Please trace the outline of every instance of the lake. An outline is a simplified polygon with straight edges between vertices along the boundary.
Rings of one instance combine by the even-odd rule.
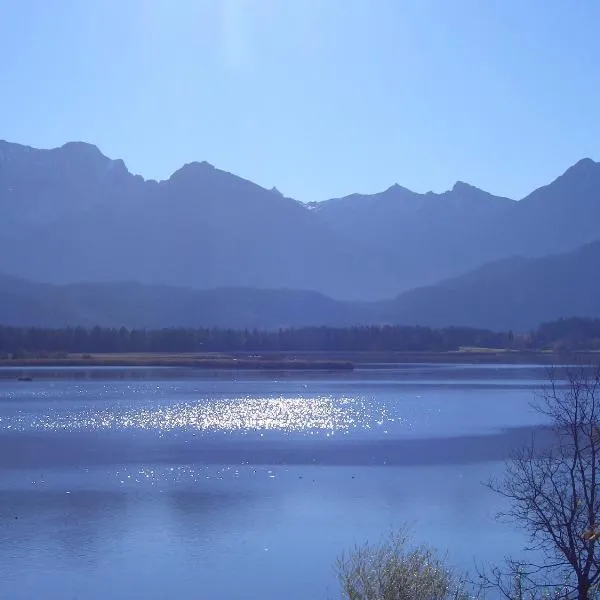
[[[394,529],[408,523],[417,542],[426,542],[446,553],[450,563],[472,572],[475,565],[520,552],[524,536],[492,518],[501,507],[499,498],[481,484],[501,472],[510,449],[526,440],[542,421],[528,406],[547,375],[539,366],[384,365],[347,373],[210,372],[179,369],[0,369],[0,598],[13,600],[190,599],[326,600],[339,597],[334,565],[337,556],[357,543],[376,541]],[[16,380],[29,373],[33,381]]]

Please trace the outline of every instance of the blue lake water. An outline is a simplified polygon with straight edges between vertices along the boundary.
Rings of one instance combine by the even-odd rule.
[[[518,554],[523,543],[522,534],[492,519],[502,504],[482,483],[501,471],[511,448],[525,441],[542,422],[528,405],[545,379],[544,368],[517,366],[408,365],[343,373],[261,373],[209,372],[172,369],[41,369],[31,372],[34,381],[17,381],[22,369],[0,369],[0,599],[88,600],[141,598],[298,600],[339,598],[334,565],[337,556],[357,543],[376,540],[407,522],[416,540],[437,546],[457,568],[473,571],[474,562],[500,561],[506,554]]]

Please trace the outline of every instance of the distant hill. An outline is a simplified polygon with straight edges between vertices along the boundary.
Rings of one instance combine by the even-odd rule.
[[[242,329],[273,329],[327,324],[333,326],[344,326],[370,322],[379,318],[373,313],[377,305],[335,301],[319,293],[287,290],[259,290],[247,288],[226,288],[207,290],[126,283],[57,285],[33,283],[9,276],[0,276],[0,325],[60,327],[70,325],[148,328],[177,327],[216,327]]]
[[[71,305],[67,297],[60,288],[52,285],[34,283],[10,276],[0,274],[0,323],[7,325],[20,326],[38,325],[43,326],[59,326],[70,323],[77,324],[86,324],[85,315],[79,313],[76,307]]]
[[[0,324],[57,327],[65,325],[104,326],[122,326],[142,328],[183,327],[217,327],[243,329],[274,329],[290,327],[319,326],[341,327],[365,324],[372,325],[398,324],[437,327],[464,326],[501,331],[528,331],[543,322],[568,317],[600,317],[600,242],[595,242],[570,252],[536,259],[515,257],[490,263],[461,276],[404,293],[392,300],[371,302],[336,301],[320,293],[292,290],[260,290],[249,288],[223,288],[208,290],[127,283],[57,285],[33,283],[9,276],[0,276]]]
[[[459,325],[504,330],[527,331],[546,321],[550,321],[564,317],[600,317],[600,242],[594,242],[570,252],[535,259],[519,257],[510,258],[488,264],[462,276],[444,281],[438,284],[406,292],[389,304],[385,312],[389,320],[405,324],[418,324],[439,327],[450,325]]]

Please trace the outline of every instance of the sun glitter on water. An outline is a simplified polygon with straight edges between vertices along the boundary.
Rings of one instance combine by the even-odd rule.
[[[34,429],[55,430],[78,430],[87,429],[104,430],[140,429],[166,432],[176,430],[217,431],[249,431],[274,430],[291,432],[312,431],[344,432],[357,427],[365,427],[372,418],[381,419],[386,415],[369,415],[365,400],[354,398],[319,396],[315,397],[251,397],[209,400],[205,399],[194,402],[178,402],[171,405],[149,406],[141,408],[125,407],[69,414],[49,415],[32,423]]]

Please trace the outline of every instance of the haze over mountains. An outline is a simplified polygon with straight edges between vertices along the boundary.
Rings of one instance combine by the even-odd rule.
[[[218,288],[209,290],[128,283],[71,284],[59,285],[34,283],[9,276],[0,276],[0,312],[2,324],[20,326],[37,325],[47,327],[59,327],[67,325],[131,327],[135,328],[192,327],[200,326],[245,329],[276,329],[280,327],[299,327],[325,323],[334,326],[344,326],[379,319],[380,315],[370,315],[370,310],[377,310],[379,306],[349,302],[335,301],[319,293],[293,290],[266,290],[250,288]]]
[[[500,330],[528,331],[543,322],[570,316],[600,317],[600,280],[596,274],[600,272],[600,241],[567,253],[532,259],[517,257],[494,262],[461,276],[432,285],[406,292],[391,300],[367,302],[337,301],[319,293],[294,290],[262,290],[250,288],[222,288],[209,290],[123,283],[71,284],[62,286],[34,283],[8,276],[0,276],[0,321],[5,325],[60,327],[65,325],[104,326],[147,328],[200,326],[245,329],[271,329],[320,325],[336,326],[401,324],[440,327],[460,325]]]
[[[165,181],[155,182],[129,173],[123,161],[106,158],[94,145],[73,142],[53,150],[40,150],[0,140],[0,271],[10,276],[0,278],[0,323],[59,325],[70,323],[141,326],[210,325],[241,327],[267,327],[378,322],[432,325],[465,325],[519,329],[536,326],[540,321],[565,316],[600,316],[598,274],[600,241],[600,165],[587,158],[578,162],[557,179],[519,201],[497,197],[460,181],[444,194],[418,194],[396,185],[378,194],[350,196],[307,205],[203,163],[187,164]]]

